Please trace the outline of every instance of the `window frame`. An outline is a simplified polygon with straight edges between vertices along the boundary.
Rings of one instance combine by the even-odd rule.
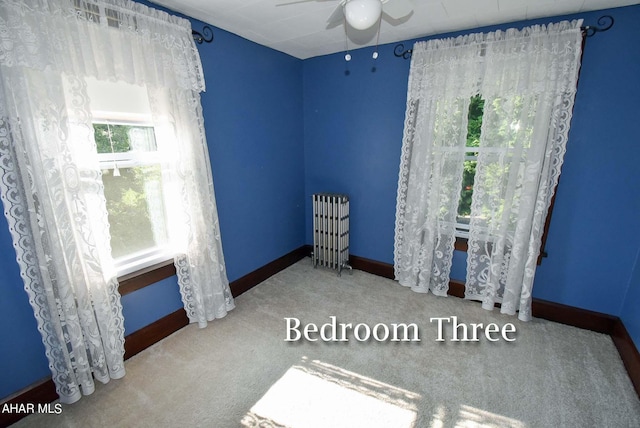
[[[553,195],[545,221],[543,228],[543,233],[541,239],[540,253],[537,260],[537,265],[541,265],[542,259],[548,256],[545,250],[550,226],[551,218],[555,202],[558,183],[554,189]],[[458,215],[456,215],[455,232],[455,238],[454,249],[459,251],[468,252],[469,228],[468,224],[463,223],[459,223],[457,219]],[[465,154],[463,162],[471,160],[477,161],[481,152],[502,152],[506,153],[513,149],[509,147],[481,147],[465,146]],[[460,205],[462,195],[460,195],[458,205]],[[474,155],[468,155],[471,153],[477,153]],[[528,147],[522,150],[527,151]],[[475,174],[474,176],[474,186],[475,184]],[[469,130],[466,131],[468,136]]]
[[[460,216],[456,213],[455,234],[456,240],[459,238],[468,240],[469,236],[469,223],[461,223],[457,220]],[[465,151],[463,162],[470,161],[475,161],[477,162],[479,154],[482,148],[478,147],[473,147],[473,151]],[[461,194],[458,201],[458,208],[459,208],[462,198]],[[469,153],[478,153],[475,155],[469,155]],[[475,184],[475,174],[474,176],[474,186]],[[466,147],[471,149],[472,147]]]
[[[554,190],[554,194],[549,208],[543,229],[543,233],[541,239],[540,253],[537,260],[537,265],[542,265],[542,259],[548,257],[548,253],[546,251],[546,245],[548,237],[550,226],[552,214],[555,203],[557,187]],[[457,236],[456,235],[454,245],[454,249],[463,252],[468,252],[468,238]]]
[[[135,252],[125,256],[113,259],[118,277],[129,279],[131,275],[146,273],[148,268],[172,261],[175,255],[171,250],[170,246],[167,242],[165,245],[159,245]],[[162,158],[156,147],[156,151],[135,151],[112,153],[97,153],[100,170],[119,168],[129,168],[156,165],[162,166]],[[101,112],[92,117],[92,125],[100,124],[133,126],[153,128],[155,134],[155,127],[146,115],[119,113],[112,114]],[[167,218],[166,211],[163,217]]]

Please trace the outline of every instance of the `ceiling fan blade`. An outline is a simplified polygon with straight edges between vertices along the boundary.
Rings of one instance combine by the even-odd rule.
[[[410,14],[413,10],[413,5],[411,0],[389,0],[383,3],[383,12],[393,19],[400,19],[405,17]]]
[[[301,3],[311,2],[317,0],[296,0],[292,1],[282,1],[276,4],[275,6],[284,6]]]
[[[343,10],[344,1],[341,1],[339,5],[337,6],[329,17],[327,21],[328,26],[329,25],[338,23],[342,23],[344,20],[344,8]]]

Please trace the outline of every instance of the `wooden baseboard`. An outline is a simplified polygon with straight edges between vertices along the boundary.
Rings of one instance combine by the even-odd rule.
[[[449,284],[449,288],[447,292],[448,295],[460,298],[464,298],[465,296],[465,283],[457,280],[450,280]]]
[[[188,319],[184,310],[180,309],[125,337],[125,354],[124,358],[128,359],[185,326],[188,325]],[[50,403],[58,399],[58,395],[56,391],[54,381],[50,378],[46,378],[14,394],[10,397],[0,402],[0,408],[6,404],[12,405],[27,404],[31,403],[35,405],[40,404]],[[5,414],[0,414],[0,427],[6,427],[14,423],[27,416],[27,414],[22,413],[9,413]]]
[[[125,359],[128,359],[184,327],[189,324],[189,320],[184,310],[182,308],[132,333],[125,338]]]
[[[350,255],[349,262],[353,269],[361,270],[379,276],[391,279],[394,279],[394,270],[393,265],[357,256]]]
[[[601,333],[610,335],[622,359],[626,369],[637,393],[640,398],[640,355],[636,346],[619,317],[539,299],[533,298],[532,309],[533,316],[539,318]],[[384,277],[393,278],[393,265],[356,256],[350,256],[350,261],[353,268]],[[450,280],[448,294],[457,297],[464,298],[465,285],[462,281]]]
[[[180,309],[166,316],[143,328],[134,332],[125,338],[125,359],[127,359],[156,343],[190,323],[184,309]],[[303,246],[234,281],[230,283],[230,288],[234,297],[235,297],[252,288],[276,273],[293,264],[307,255],[305,246]]]
[[[233,296],[236,297],[245,292],[277,273],[309,255],[309,246],[304,245],[256,270],[230,283],[230,286]]]
[[[351,255],[349,257],[349,265],[354,269],[360,270],[379,276],[391,279],[394,279],[394,272],[393,265],[362,257]],[[313,245],[305,245],[304,248],[306,255],[311,255],[313,251]]]
[[[0,402],[0,410],[6,405],[13,406],[18,406],[22,404],[33,403],[36,407],[40,404],[50,403],[58,399],[58,397],[53,380],[50,378],[46,378],[29,386]],[[17,422],[29,414],[23,413],[0,413],[0,427],[7,427]]]
[[[638,395],[640,398],[640,354],[632,339],[621,320],[619,318],[614,326],[611,336],[625,366]]]
[[[605,334],[612,335],[616,323],[620,321],[618,317],[602,313],[574,307],[544,300],[534,298],[532,304],[532,316],[568,325]]]
[[[183,309],[180,309],[125,337],[125,360],[144,350],[168,336],[189,324],[188,317]],[[308,255],[304,245],[256,270],[230,283],[230,287],[234,298],[252,288],[276,273],[282,270]]]
[[[125,337],[125,359],[130,358],[140,352],[189,324],[188,317],[182,308]],[[229,284],[232,294],[236,297],[257,285],[271,276],[309,255],[309,246],[302,246]],[[51,378],[46,378],[18,392],[0,402],[0,409],[4,404],[15,405],[31,403],[36,404],[50,403],[58,399],[54,383]],[[0,427],[7,427],[28,415],[26,414],[13,413],[9,414],[0,414]]]

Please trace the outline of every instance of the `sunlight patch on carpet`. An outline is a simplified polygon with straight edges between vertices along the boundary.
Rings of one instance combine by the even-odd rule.
[[[526,424],[518,420],[480,409],[465,405],[462,405],[458,414],[458,420],[456,424],[456,428],[522,428],[526,428]]]
[[[291,367],[267,392],[251,409],[241,422],[244,427],[287,427],[300,428],[323,427],[347,427],[351,428],[359,426],[389,428],[387,427],[410,428],[415,426],[420,395],[340,368],[320,361],[314,361],[304,358],[300,364]]]
[[[457,428],[526,428],[527,426],[524,422],[511,418],[467,405],[461,405],[459,409],[454,427]],[[431,428],[441,428],[448,425],[449,422],[445,423],[447,417],[445,408],[440,406],[434,415],[430,425]]]

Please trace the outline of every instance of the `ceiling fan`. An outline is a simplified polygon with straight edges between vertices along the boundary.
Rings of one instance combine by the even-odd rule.
[[[329,17],[327,21],[328,27],[345,21],[352,27],[357,30],[364,30],[369,28],[378,23],[381,17],[385,15],[392,20],[399,20],[411,14],[413,10],[413,6],[411,0],[340,0],[335,10]],[[276,6],[282,6],[313,1],[327,1],[325,0],[298,0],[281,2]]]

